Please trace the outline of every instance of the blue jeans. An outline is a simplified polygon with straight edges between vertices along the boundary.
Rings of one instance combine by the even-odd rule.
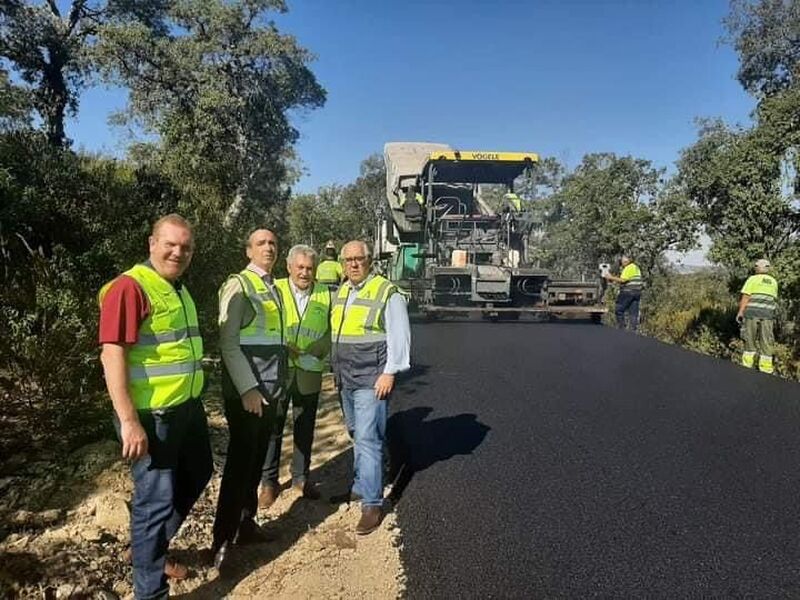
[[[635,332],[638,328],[640,298],[642,294],[623,291],[617,297],[615,308],[615,314],[617,322],[617,327],[623,329],[626,327],[625,314],[628,313],[628,325],[631,330]]]
[[[340,392],[344,417],[347,429],[354,437],[354,477],[352,491],[362,497],[362,506],[381,506],[383,502],[383,450],[385,439],[388,404],[388,399],[380,400],[375,397],[374,388],[361,388],[359,389],[345,389]]]
[[[169,590],[164,570],[169,542],[176,533],[210,479],[213,466],[205,411],[201,402],[195,398],[173,408],[161,411],[139,411],[139,419],[148,437],[148,454],[134,462],[131,467],[134,486],[131,508],[131,540],[134,592],[136,599],[166,598]]]

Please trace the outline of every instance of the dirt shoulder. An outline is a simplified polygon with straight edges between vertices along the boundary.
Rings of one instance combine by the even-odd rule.
[[[265,545],[237,548],[237,571],[230,577],[221,581],[215,569],[205,564],[227,442],[227,428],[217,393],[206,400],[215,464],[213,479],[171,546],[173,555],[194,569],[192,578],[172,584],[171,594],[180,598],[260,597],[287,598],[401,598],[404,580],[399,555],[401,541],[394,513],[388,515],[379,531],[363,538],[355,536],[354,529],[361,512],[356,504],[335,506],[324,500],[310,501],[287,489],[268,512],[258,515],[261,523],[274,539]],[[0,596],[60,598],[132,598],[130,567],[122,556],[127,544],[131,484],[127,464],[119,459],[119,445],[106,440],[84,447],[56,462],[41,462],[21,466],[18,472],[0,479]],[[311,475],[325,498],[344,491],[352,462],[351,444],[342,425],[337,397],[330,380],[326,380],[318,415]],[[290,432],[283,441],[282,480],[287,481],[292,442]]]

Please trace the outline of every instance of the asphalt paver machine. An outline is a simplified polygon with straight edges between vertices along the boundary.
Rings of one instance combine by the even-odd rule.
[[[524,209],[514,191],[515,183],[531,176],[539,158],[535,153],[513,152],[457,151],[444,143],[386,143],[384,151],[387,176],[385,212],[376,232],[375,251],[386,275],[408,293],[412,301],[420,311],[434,315],[480,312],[489,317],[516,318],[525,313],[582,314],[598,320],[605,311],[601,303],[602,288],[600,276],[588,281],[561,280],[530,264],[532,229],[536,223],[532,213]],[[496,194],[493,208],[483,196],[486,189],[504,191],[499,208]]]

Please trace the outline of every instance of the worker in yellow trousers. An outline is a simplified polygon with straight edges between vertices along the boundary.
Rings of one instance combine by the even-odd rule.
[[[756,353],[758,355],[758,367],[761,372],[774,373],[773,355],[774,351],[774,324],[777,307],[778,283],[769,273],[771,265],[767,259],[761,259],[755,262],[755,274],[749,277],[742,288],[737,320],[740,325],[745,347],[742,356],[742,365],[751,368],[755,366]]]

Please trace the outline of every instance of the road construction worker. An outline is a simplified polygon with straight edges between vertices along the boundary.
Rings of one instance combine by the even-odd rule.
[[[294,489],[307,499],[320,499],[320,493],[309,479],[314,429],[323,372],[327,370],[326,358],[330,350],[330,323],[331,293],[327,286],[314,282],[315,251],[307,245],[296,245],[290,249],[287,258],[288,278],[276,280],[276,286],[282,294],[284,323],[289,363],[287,393],[279,403],[276,420],[271,434],[262,477],[262,509],[273,502],[281,490],[278,478],[284,426],[290,403],[293,421],[293,455],[291,465],[292,484]],[[266,498],[267,490],[273,492]]]
[[[264,543],[268,539],[255,520],[259,501],[258,490],[270,435],[273,429],[279,404],[284,396],[287,361],[281,296],[274,284],[272,272],[278,253],[278,239],[272,231],[261,228],[252,232],[248,238],[246,252],[249,263],[241,272],[233,274],[222,284],[219,293],[219,342],[222,359],[222,397],[230,435],[213,529],[212,553],[215,565],[221,573],[228,572],[235,563],[232,559],[232,545]]]
[[[761,372],[768,373],[774,373],[773,353],[774,349],[774,322],[777,308],[778,284],[774,277],[768,274],[770,267],[770,262],[766,259],[759,259],[755,264],[755,275],[750,276],[746,281],[741,291],[741,296],[736,320],[742,327],[741,331],[744,342],[744,350],[742,356],[742,365],[749,368],[754,367],[756,354],[758,354],[758,367]]]
[[[132,460],[133,494],[131,505],[131,553],[135,598],[167,597],[169,590],[167,578],[182,579],[189,573],[186,567],[167,559],[168,545],[209,481],[213,467],[206,415],[200,398],[204,387],[204,375],[201,365],[203,347],[195,305],[189,292],[180,279],[190,264],[194,249],[193,232],[188,222],[179,215],[172,214],[156,220],[149,238],[149,260],[133,267],[104,286],[100,292],[99,342],[102,346],[101,358],[106,384],[115,411],[115,427],[122,445],[122,457]]]
[[[423,195],[420,191],[416,191],[415,188],[411,188],[413,191],[414,198],[416,202],[420,207],[424,207],[425,203],[425,199]],[[401,188],[399,195],[399,204],[401,208],[406,204],[407,196],[407,192],[404,192]]]
[[[342,285],[333,301],[331,317],[332,346],[332,367],[339,392],[346,426],[354,442],[354,479],[350,492],[361,499],[362,514],[356,528],[356,534],[365,535],[377,529],[383,518],[383,457],[389,396],[394,386],[396,373],[409,369],[410,355],[410,328],[405,300],[392,283],[383,277],[370,272],[372,260],[367,244],[361,241],[351,241],[345,245],[342,251],[348,281]]]
[[[329,241],[326,245],[324,250],[325,256],[316,268],[316,281],[321,284],[328,286],[333,292],[337,289],[343,278],[343,270],[341,264],[338,260],[335,245],[333,241]]]
[[[503,195],[505,206],[506,206],[515,212],[521,212],[522,208],[522,202],[520,197],[516,193],[510,192]]]
[[[622,255],[621,260],[622,270],[619,277],[615,276],[608,272],[602,275],[608,281],[618,283],[620,288],[615,307],[615,314],[618,328],[626,329],[626,314],[627,316],[627,328],[635,332],[638,328],[641,293],[644,285],[640,269],[628,255]]]

